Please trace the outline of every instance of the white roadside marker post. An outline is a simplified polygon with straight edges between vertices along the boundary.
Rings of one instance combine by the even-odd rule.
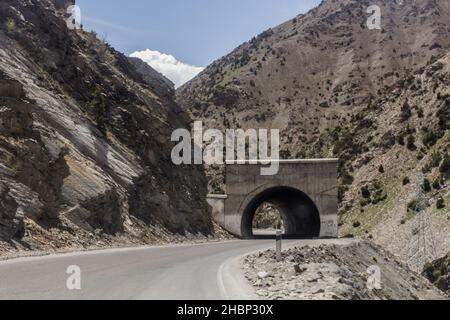
[[[276,235],[276,256],[277,262],[280,262],[282,259],[282,232],[281,230],[277,230]]]

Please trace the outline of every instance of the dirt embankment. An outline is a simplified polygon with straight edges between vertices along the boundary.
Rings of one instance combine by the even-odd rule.
[[[408,300],[431,299],[445,299],[445,295],[437,289],[422,276],[412,271],[392,255],[378,246],[370,242],[358,242],[350,245],[323,245],[316,247],[305,246],[292,248],[283,252],[282,261],[277,263],[275,252],[270,250],[245,257],[243,263],[246,277],[254,288],[257,295],[266,299],[345,300]]]

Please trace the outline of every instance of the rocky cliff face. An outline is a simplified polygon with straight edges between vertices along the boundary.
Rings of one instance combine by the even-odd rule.
[[[369,236],[406,259],[408,253],[408,244],[417,236],[415,204],[421,188],[425,190],[427,204],[425,210],[431,219],[438,252],[444,255],[450,247],[450,215],[448,209],[450,205],[449,170],[450,156],[450,75],[448,51],[450,47],[450,3],[446,0],[369,1],[365,0],[325,0],[316,9],[261,34],[212,64],[197,77],[176,91],[179,103],[197,119],[203,119],[211,128],[279,128],[282,132],[282,158],[340,157],[341,161],[339,172],[341,182],[340,195],[341,235]],[[371,14],[366,13],[368,7],[375,4],[381,8],[381,30],[369,30],[365,24]],[[217,184],[221,172],[212,170],[213,186]]]
[[[160,96],[168,96],[173,97],[175,94],[175,85],[168,79],[145,62],[138,58],[132,57],[127,57],[130,62],[143,77],[143,78],[155,91],[159,93]]]
[[[153,242],[173,234],[212,234],[212,227],[209,209],[203,197],[207,194],[205,177],[201,167],[179,167],[172,164],[170,154],[172,146],[170,139],[173,129],[188,127],[189,118],[173,100],[170,85],[159,79],[154,80],[159,86],[149,85],[150,75],[143,76],[124,56],[97,38],[94,33],[68,29],[65,20],[66,7],[74,1],[26,0],[3,0],[0,5],[0,240],[9,247],[36,249],[47,247],[69,247],[80,244],[94,245],[98,243],[111,242],[120,237],[136,242]]]
[[[434,287],[423,277],[412,271],[396,257],[382,248],[368,241],[356,241],[347,243],[289,248],[283,252],[281,261],[277,262],[275,250],[272,250],[248,256],[243,260],[246,277],[252,284],[257,295],[265,299],[304,300],[442,300],[446,299],[445,295]],[[382,277],[377,279],[377,270],[379,270]],[[373,271],[372,277],[368,270]],[[376,269],[373,265],[376,260]]]
[[[427,264],[425,267],[423,274],[426,277],[433,283],[442,291],[450,295],[450,252],[444,257],[437,260]]]

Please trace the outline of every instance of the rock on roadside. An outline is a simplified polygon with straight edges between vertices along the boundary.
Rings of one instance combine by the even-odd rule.
[[[276,262],[275,252],[271,250],[251,255],[244,258],[243,265],[246,277],[261,298],[273,300],[283,299],[316,300],[406,300],[433,299],[445,299],[444,295],[427,281],[424,277],[412,271],[393,256],[375,244],[366,241],[347,245],[323,245],[316,247],[305,246],[292,248],[283,252],[283,262]],[[377,278],[371,277],[370,269],[380,271],[380,282],[376,283]],[[375,279],[373,291],[368,285],[371,279]],[[261,277],[262,271],[267,277]]]

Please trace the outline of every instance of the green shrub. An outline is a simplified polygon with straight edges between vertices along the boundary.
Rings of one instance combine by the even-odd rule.
[[[107,106],[105,96],[100,87],[98,86],[92,95],[92,99],[89,105],[90,110],[88,111],[92,114],[97,127],[105,135],[107,131],[107,127],[108,115]]]
[[[12,33],[16,31],[16,24],[14,20],[15,19],[9,18],[8,18],[5,23],[6,29],[8,33]]]
[[[450,127],[450,107],[450,99],[447,98],[446,102],[443,104],[441,108],[437,111],[436,115],[439,121],[438,124],[441,130],[448,130]]]
[[[385,173],[385,169],[384,169],[383,165],[380,165],[379,169],[379,173]]]
[[[220,177],[216,177],[210,182],[211,188],[212,195],[213,194],[224,194],[223,181]]]
[[[360,204],[361,207],[364,207],[370,204],[371,203],[371,199],[370,198],[368,199],[361,199]]]
[[[409,101],[405,101],[401,108],[400,118],[402,122],[403,122],[409,119],[412,115],[411,107],[410,106],[408,102]]]
[[[417,148],[415,144],[416,140],[414,135],[410,134],[407,139],[407,148],[411,151],[415,151]]]
[[[433,183],[432,185],[435,190],[437,190],[441,189],[441,185],[439,179],[436,179]]]
[[[435,132],[434,130],[424,129],[424,132],[422,140],[423,140],[423,144],[428,147],[430,147],[434,146],[437,142],[437,141],[443,137],[443,131],[441,131]]]
[[[420,118],[424,118],[424,112],[422,108],[419,108],[418,111],[418,117]]]
[[[442,156],[437,152],[433,152],[430,157],[430,163],[429,163],[431,168],[435,168],[439,166],[439,165],[442,160]]]
[[[402,133],[397,137],[397,141],[399,145],[404,146],[405,144],[405,137],[404,133]]]
[[[438,167],[442,159],[439,153],[438,152],[434,152],[430,155],[429,160],[423,167],[422,170],[423,173],[428,173],[432,171],[432,169]]]

